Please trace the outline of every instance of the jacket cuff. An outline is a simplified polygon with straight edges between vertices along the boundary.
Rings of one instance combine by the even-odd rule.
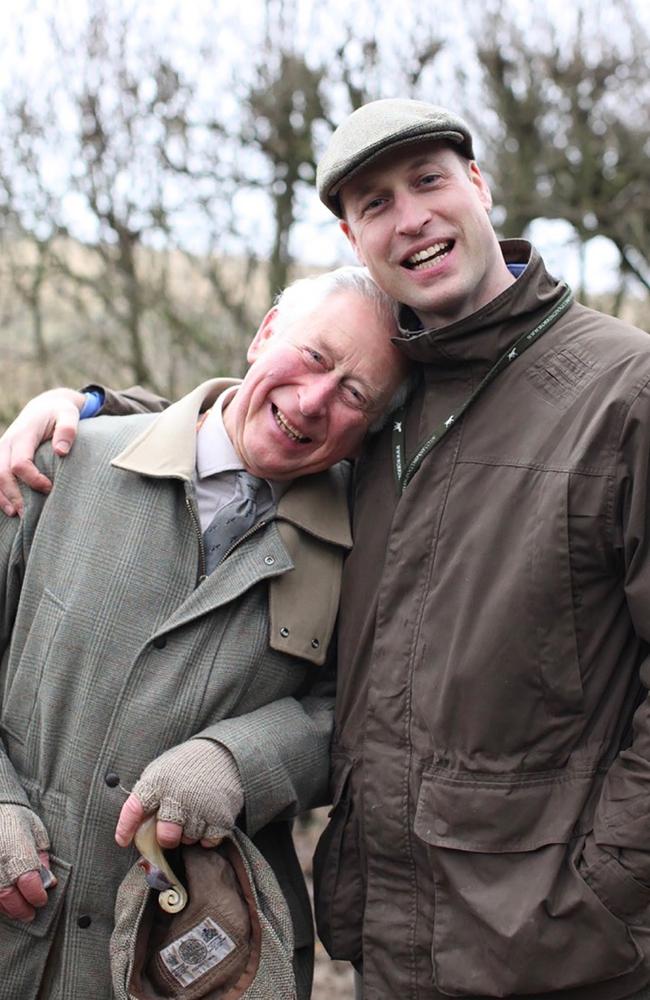
[[[212,739],[224,745],[234,757],[241,777],[244,792],[245,832],[252,837],[271,821],[290,818],[327,801],[328,789],[331,712],[329,702],[324,708],[325,717],[318,719],[307,713],[295,699],[285,698],[242,716],[224,720],[194,735]]]
[[[117,391],[99,384],[91,384],[83,387],[80,391],[85,392],[95,392],[103,395],[104,401],[101,411],[102,415],[120,416],[129,415],[137,413],[160,412],[169,406],[169,401],[139,386],[134,386],[122,391]]]

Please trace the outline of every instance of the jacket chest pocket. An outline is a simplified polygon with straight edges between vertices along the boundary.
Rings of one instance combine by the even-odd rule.
[[[569,474],[545,472],[529,524],[528,559],[529,599],[526,611],[530,639],[534,645],[544,699],[550,714],[581,710],[583,699],[575,626],[574,601],[570,556],[571,542],[569,527]]]
[[[569,473],[522,467],[461,463],[455,472],[453,488],[441,526],[413,674],[415,713],[423,730],[429,730],[432,746],[474,751],[477,746],[489,754],[520,753],[521,748],[534,746],[540,757],[559,767],[572,749],[582,725],[584,698],[574,601],[569,509]],[[431,670],[418,669],[419,664],[432,664],[434,684]]]
[[[415,833],[427,846],[435,888],[435,914],[431,948],[436,987],[445,994],[499,997],[529,993],[539,994],[599,982],[633,971],[643,960],[626,924],[606,908],[575,868],[583,838],[573,838],[573,828],[591,787],[594,772],[587,769],[514,776],[493,776],[472,773],[450,774],[432,771],[423,776],[414,825]]]
[[[34,614],[28,619],[26,615],[21,616],[14,628],[12,644],[8,653],[9,661],[7,688],[3,698],[2,713],[2,729],[20,743],[26,742],[30,725],[34,716],[41,684],[45,682],[48,666],[61,624],[66,612],[66,606],[56,595],[45,589]]]

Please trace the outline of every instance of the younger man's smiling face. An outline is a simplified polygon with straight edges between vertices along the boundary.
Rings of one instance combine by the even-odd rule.
[[[224,424],[235,448],[247,469],[262,478],[285,480],[321,471],[358,453],[369,426],[380,416],[406,375],[405,363],[390,341],[396,330],[379,312],[374,303],[356,291],[342,290],[331,293],[311,309],[287,321],[277,330],[277,313],[272,310],[266,317],[247,354],[251,367],[224,412]]]
[[[345,217],[341,225],[361,262],[365,264],[379,286],[396,300],[411,306],[426,327],[447,325],[473,313],[498,295],[514,280],[507,270],[488,213],[491,206],[490,191],[475,162],[467,160],[445,142],[429,140],[387,152],[357,173],[343,185],[340,195]]]

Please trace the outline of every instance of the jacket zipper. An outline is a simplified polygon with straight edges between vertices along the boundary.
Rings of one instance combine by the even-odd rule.
[[[199,573],[197,585],[201,583],[207,578],[204,542],[199,519],[191,497],[185,496],[185,503],[198,539],[199,549]],[[234,542],[219,561],[219,565],[245,540],[270,522],[264,519],[252,526],[238,539]]]
[[[197,586],[207,578],[206,568],[205,551],[203,540],[203,534],[201,530],[200,522],[191,497],[186,495],[185,499],[185,503],[193,525],[198,540],[199,550],[199,573],[197,581]]]
[[[253,525],[231,545],[229,549],[224,554],[220,560],[218,565],[220,565],[234,550],[237,547],[244,541],[259,530],[267,525],[270,521],[263,519],[262,520]]]

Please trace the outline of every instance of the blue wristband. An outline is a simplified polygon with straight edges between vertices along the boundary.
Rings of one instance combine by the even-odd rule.
[[[85,401],[80,412],[80,419],[86,419],[96,416],[101,410],[104,404],[104,394],[99,390],[92,390],[84,392]]]

